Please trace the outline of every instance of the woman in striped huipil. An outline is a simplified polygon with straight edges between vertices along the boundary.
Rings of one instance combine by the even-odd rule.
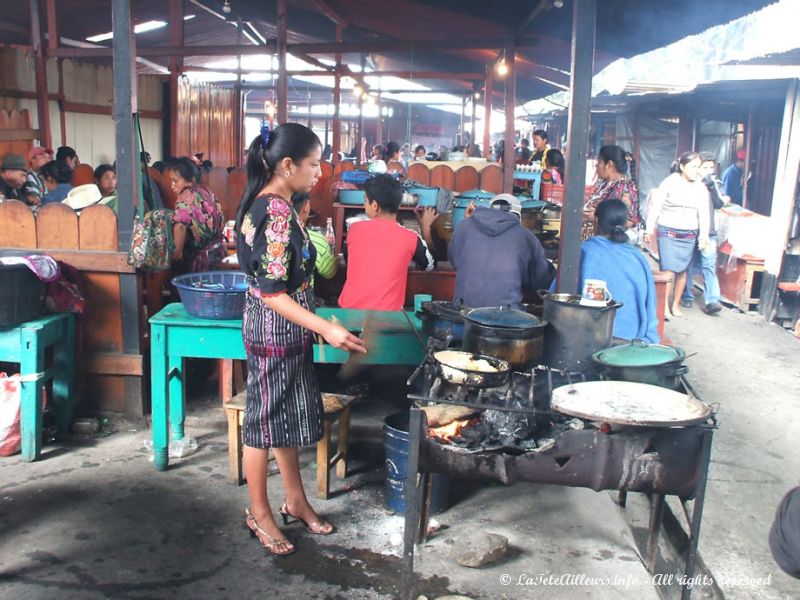
[[[248,277],[249,287],[243,320],[243,332],[248,364],[247,397],[244,418],[244,445],[243,460],[251,506],[246,511],[246,524],[252,537],[258,538],[264,548],[276,555],[292,554],[296,549],[278,527],[269,504],[267,490],[268,451],[271,447],[287,492],[279,511],[285,524],[291,519],[303,522],[310,533],[324,535],[333,533],[333,526],[318,515],[307,501],[300,474],[297,447],[316,443],[322,436],[323,406],[314,370],[312,348],[315,332],[334,347],[360,352],[366,351],[362,341],[342,327],[315,315],[313,289],[309,284],[315,262],[315,251],[290,202],[291,194],[309,192],[320,176],[321,144],[316,135],[305,126],[288,122],[271,131],[265,126],[250,146],[247,160],[248,182],[237,217],[237,249],[240,266]]]

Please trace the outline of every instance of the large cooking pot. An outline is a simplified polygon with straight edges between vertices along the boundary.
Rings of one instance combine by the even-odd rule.
[[[610,301],[606,306],[597,307],[580,305],[580,296],[539,290],[539,294],[543,300],[543,316],[547,323],[544,338],[544,349],[542,362],[549,367],[569,372],[585,372],[593,369],[595,364],[592,360],[592,353],[611,345],[613,326],[616,310],[622,306],[621,302]]]
[[[463,306],[449,301],[427,301],[422,303],[420,309],[416,314],[422,323],[423,333],[427,336],[444,340],[450,335],[453,342],[457,342],[459,346],[463,340],[464,330],[464,323]]]
[[[542,355],[544,330],[547,323],[529,313],[505,307],[500,308],[476,308],[465,314],[463,350],[500,358],[508,362],[514,370],[527,370],[537,366]]]
[[[688,368],[682,364],[687,355],[682,349],[670,346],[654,344],[648,344],[641,340],[635,340],[630,343],[600,350],[592,355],[593,361],[599,365],[601,371],[607,379],[651,384],[670,389],[677,389],[681,387],[681,376],[688,372]]]

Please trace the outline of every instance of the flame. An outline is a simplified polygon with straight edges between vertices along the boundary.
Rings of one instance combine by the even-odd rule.
[[[447,442],[460,435],[461,431],[466,428],[476,425],[480,422],[480,416],[474,416],[465,419],[455,420],[448,424],[438,427],[433,427],[429,428],[429,434],[440,441]]]

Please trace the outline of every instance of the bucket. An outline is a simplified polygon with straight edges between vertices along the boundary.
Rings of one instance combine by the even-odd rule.
[[[406,411],[388,416],[384,422],[384,443],[386,456],[385,495],[387,507],[397,513],[404,513],[406,504],[405,499],[405,484],[407,469],[409,433],[409,416]],[[447,509],[449,492],[449,476],[433,473],[431,479],[431,485],[430,514],[438,514]]]
[[[623,305],[619,302],[610,302],[604,307],[587,306],[579,304],[580,296],[565,294],[550,293],[542,289],[539,293],[543,300],[543,317],[547,324],[544,336],[544,350],[542,362],[549,367],[569,372],[587,372],[595,369],[596,365],[592,359],[592,354],[611,345],[614,321],[616,310]]]

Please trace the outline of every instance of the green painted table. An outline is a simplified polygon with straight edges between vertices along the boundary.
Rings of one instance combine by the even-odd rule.
[[[181,303],[172,303],[150,318],[151,334],[151,374],[152,428],[155,468],[163,472],[168,466],[169,427],[173,439],[178,440],[184,438],[185,399],[183,358],[246,359],[241,320],[215,320],[199,318],[188,314]],[[358,334],[363,330],[365,322],[371,322],[370,329],[377,336],[384,336],[380,343],[373,340],[374,350],[363,357],[362,364],[377,365],[418,365],[424,356],[421,339],[421,324],[413,312],[389,311],[369,311],[335,308],[319,308],[316,313],[326,319],[334,318],[349,331]],[[318,363],[344,363],[349,356],[348,352],[317,343],[314,347],[314,360]],[[431,297],[422,295],[415,297],[415,307]]]
[[[75,317],[71,314],[55,314],[19,324],[13,327],[0,330],[0,361],[19,363],[22,376],[20,414],[21,452],[24,461],[35,461],[40,457],[42,442],[43,391],[45,382],[52,379],[53,385],[52,403],[56,417],[56,425],[59,432],[66,432],[69,428],[73,407],[73,398],[75,342]],[[48,347],[53,347],[53,358],[51,367],[45,369],[45,353]]]

